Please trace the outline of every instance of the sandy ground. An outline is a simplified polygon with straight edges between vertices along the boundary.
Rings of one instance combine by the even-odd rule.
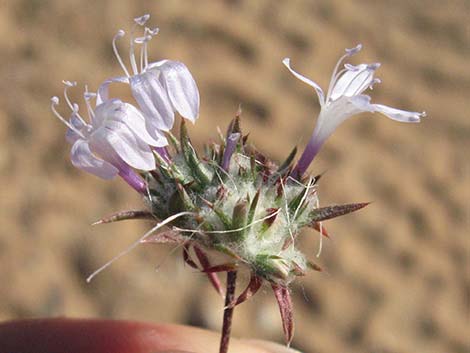
[[[185,62],[197,80],[201,94],[201,118],[190,131],[198,145],[216,136],[215,126],[224,127],[242,102],[244,127],[258,148],[281,160],[295,144],[305,146],[319,110],[313,91],[290,76],[280,61],[288,55],[298,70],[325,86],[341,51],[361,41],[365,48],[355,61],[381,61],[379,75],[383,82],[372,93],[374,101],[428,113],[428,118],[418,125],[400,124],[379,116],[362,116],[346,122],[330,139],[311,168],[313,172],[327,171],[320,188],[321,204],[374,200],[366,210],[327,223],[332,239],[326,242],[319,262],[327,269],[324,274],[312,273],[293,287],[297,329],[293,346],[307,353],[345,352],[358,353],[470,353],[469,335],[470,295],[469,252],[469,138],[470,128],[468,95],[470,91],[470,6],[468,1],[326,1],[99,1],[5,1],[0,2],[0,284],[0,320],[43,316],[106,317],[189,324],[219,329],[223,304],[202,275],[184,267],[179,252],[167,247],[138,248],[87,285],[85,277],[147,230],[149,224],[135,222],[91,228],[92,221],[118,210],[141,207],[139,198],[120,181],[105,182],[71,167],[63,126],[50,114],[49,97],[61,94],[63,78],[96,87],[105,78],[121,74],[111,49],[111,38],[120,27],[129,28],[130,19],[148,11],[162,31],[151,47],[152,59],[172,58]],[[281,325],[275,301],[267,289],[236,311],[234,335],[282,341]],[[319,247],[316,233],[305,233],[303,248],[313,257]],[[77,99],[81,93],[78,89],[71,94]]]

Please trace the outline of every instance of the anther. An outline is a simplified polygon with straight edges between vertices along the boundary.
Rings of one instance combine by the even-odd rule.
[[[150,16],[149,14],[145,14],[142,16],[134,18],[134,22],[137,24],[141,26],[145,25],[145,23],[149,20]]]
[[[156,36],[159,33],[160,29],[158,27],[152,28],[145,27],[147,28],[145,29],[148,34],[152,36]]]
[[[371,63],[373,64],[368,64],[367,67],[367,69],[371,70],[375,70],[374,71],[378,69],[381,65],[380,63]]]
[[[345,49],[347,55],[350,56],[354,55],[359,52],[362,48],[362,44],[358,44],[357,46],[353,48],[349,48]]]

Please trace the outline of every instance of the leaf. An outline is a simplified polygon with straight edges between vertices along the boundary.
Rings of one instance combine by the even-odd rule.
[[[206,270],[211,268],[211,265],[209,260],[205,252],[199,247],[195,245],[193,247],[196,255],[202,267],[202,271],[205,272]],[[222,286],[220,280],[215,272],[208,272],[206,273],[211,283],[217,292],[223,297],[225,296],[224,289],[223,291]]]
[[[261,287],[263,281],[260,277],[256,276],[253,272],[251,275],[250,281],[247,286],[245,290],[240,294],[236,300],[229,305],[229,307],[234,307],[244,302],[249,299],[258,292],[258,291]]]
[[[320,226],[320,222],[312,222],[314,223],[310,223],[308,226],[314,229],[319,232],[321,232],[322,235],[328,238],[330,238],[330,236],[327,230],[324,225],[321,225],[321,228]]]
[[[156,243],[161,244],[165,243],[174,244],[181,244],[187,241],[187,239],[178,232],[172,230],[168,230],[168,231],[161,232],[147,237],[140,242],[143,243]]]
[[[277,176],[283,177],[283,176],[287,175],[290,169],[292,161],[293,161],[297,152],[297,146],[295,146],[289,154],[285,161],[280,165],[275,174]]]
[[[143,210],[129,210],[125,211],[121,211],[113,214],[109,216],[103,218],[93,223],[92,225],[95,225],[115,222],[124,220],[141,219],[148,219],[155,220],[155,217],[151,212]]]
[[[310,218],[310,223],[314,228],[314,223],[330,219],[350,213],[361,209],[370,204],[370,201],[365,203],[357,203],[340,205],[330,206],[320,208],[316,209],[311,213]]]
[[[291,297],[288,288],[284,286],[276,284],[271,285],[279,307],[285,336],[286,344],[289,346],[293,338],[294,331],[293,312],[293,306]]]

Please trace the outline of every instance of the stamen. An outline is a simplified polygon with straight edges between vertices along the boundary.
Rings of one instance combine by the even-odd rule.
[[[370,90],[373,90],[374,87],[372,87],[376,84],[382,83],[380,82],[382,81],[378,78],[374,78],[370,84],[369,87]]]
[[[122,38],[125,34],[126,33],[122,30],[119,30],[114,37],[112,43],[113,50],[116,57],[121,67],[125,73],[126,77],[130,77],[130,75],[125,65],[124,64],[122,59],[117,49],[116,43],[117,39]]]
[[[146,43],[145,41],[143,45],[144,51],[144,69],[146,70],[148,66],[149,62],[148,61],[148,41],[146,41]]]
[[[64,80],[61,82],[63,83],[65,87],[64,88],[64,96],[67,103],[67,104],[72,111],[74,110],[73,107],[73,106],[68,96],[67,91],[69,87],[74,87],[78,84],[74,81],[73,82]]]
[[[80,119],[80,120],[85,126],[89,126],[88,125],[85,121],[81,116],[79,113],[79,107],[77,103],[75,103],[73,104],[72,115],[75,116]]]
[[[88,87],[89,86],[85,85],[84,99],[86,104],[89,119],[90,123],[94,118],[95,116],[93,108],[92,108],[90,100],[96,97],[96,93],[88,91]]]
[[[352,48],[347,48],[345,49],[346,53],[339,59],[333,71],[330,81],[328,92],[325,101],[327,102],[330,96],[331,92],[332,91],[337,78],[338,78],[337,72],[341,64],[346,58],[354,55],[359,52],[362,48],[362,44],[358,44],[356,47]]]
[[[140,25],[136,20],[136,22],[132,28],[130,36],[130,45],[129,56],[131,65],[134,75],[137,75],[138,73],[135,55],[134,44],[134,35],[136,28]]]
[[[181,212],[167,218],[163,221],[159,223],[154,227],[133,243],[126,249],[114,257],[109,261],[102,266],[91,274],[86,280],[88,283],[98,274],[108,267],[114,262],[120,258],[127,254],[140,244],[144,240],[154,232],[167,224],[180,217],[188,215],[194,215],[194,212]]]
[[[346,72],[349,70],[347,68],[343,68],[343,69],[336,73],[336,74],[332,79],[329,86],[326,98],[326,102],[328,102],[330,98],[331,92],[332,94],[333,89],[337,82],[340,77],[341,76]]]
[[[160,29],[158,27],[152,28],[150,28],[146,27],[146,30],[149,35],[153,37],[154,36],[155,36],[159,33]]]
[[[359,85],[353,95],[355,95],[359,94],[372,84],[373,80],[368,84],[370,85],[366,86],[366,82],[368,81],[369,77],[374,75],[375,71],[380,67],[380,63],[372,63],[374,64],[369,64],[364,71],[367,71],[369,74],[364,80],[361,85]],[[350,83],[346,89],[347,90],[354,80],[358,77],[360,73],[358,73],[358,74]]]
[[[59,98],[55,96],[51,98],[51,109],[55,116],[69,128],[80,136],[81,138],[85,139],[85,137],[82,133],[82,132],[77,129],[69,122],[60,115],[57,111],[55,107],[59,104]]]
[[[358,53],[362,48],[362,44],[359,43],[356,47],[352,48],[346,48],[345,50],[348,56],[352,56]]]
[[[141,46],[140,51],[140,71],[143,72],[144,70],[144,56],[143,58],[144,52],[144,46]]]
[[[142,16],[134,18],[134,22],[138,25],[143,26],[149,20],[150,16],[149,14],[145,14]]]

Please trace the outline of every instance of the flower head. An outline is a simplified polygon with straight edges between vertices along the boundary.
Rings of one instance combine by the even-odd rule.
[[[182,62],[166,60],[150,63],[148,61],[148,44],[159,31],[157,28],[144,27],[144,36],[135,38],[134,33],[137,28],[144,26],[150,16],[146,15],[134,19],[135,24],[131,32],[129,58],[131,70],[127,69],[117,49],[116,40],[125,36],[124,30],[119,30],[113,40],[113,46],[114,52],[126,76],[114,77],[104,81],[98,90],[97,105],[108,99],[108,86],[114,82],[126,83],[130,85],[131,91],[146,119],[151,134],[156,134],[160,131],[168,131],[174,126],[175,112],[194,123],[199,113],[199,94],[197,86],[189,70]],[[140,57],[138,66],[134,49],[136,44],[140,45]]]
[[[93,110],[89,101],[95,95],[86,91],[85,98],[88,114],[88,122],[80,116],[78,104],[71,102],[67,94],[67,88],[77,84],[68,81],[64,81],[65,86],[64,95],[66,102],[72,112],[68,121],[57,112],[56,107],[59,103],[58,97],[52,97],[52,109],[56,116],[68,126],[66,137],[67,141],[72,145],[71,154],[71,161],[74,166],[104,179],[110,179],[119,174],[134,187],[140,190],[144,184],[140,177],[131,168],[147,171],[155,169],[155,161],[151,146],[157,147],[166,146],[166,138],[162,135],[151,136],[147,131],[144,118],[140,111],[133,106],[118,99],[111,99],[100,104]]]
[[[379,104],[370,103],[371,97],[362,93],[368,88],[372,89],[374,84],[381,83],[379,79],[374,77],[375,71],[380,67],[380,63],[354,65],[346,64],[340,71],[339,69],[344,60],[360,51],[363,46],[359,45],[354,48],[346,49],[346,53],[338,61],[332,75],[328,91],[326,95],[318,84],[290,68],[290,58],[284,58],[283,63],[295,77],[314,88],[320,102],[321,110],[315,128],[308,144],[293,172],[294,176],[298,177],[302,176],[326,140],[341,123],[355,115],[364,112],[378,112],[396,121],[414,123],[419,122],[421,117],[425,116],[425,113],[406,111]]]
[[[68,97],[67,88],[76,84],[65,81],[64,97],[72,112],[69,120],[64,119],[56,110],[59,101],[57,97],[52,97],[52,109],[56,116],[68,126],[67,141],[72,145],[71,158],[75,166],[107,180],[119,175],[143,196],[148,210],[136,211],[125,211],[103,219],[96,223],[106,223],[128,219],[149,219],[157,222],[153,228],[122,252],[91,275],[88,280],[141,243],[175,243],[182,249],[184,262],[206,273],[217,291],[225,296],[224,320],[220,352],[227,352],[233,308],[253,296],[264,282],[270,284],[279,306],[286,342],[290,343],[294,333],[292,303],[289,290],[290,283],[297,277],[305,275],[308,269],[320,271],[320,267],[310,260],[298,247],[298,239],[305,227],[316,229],[321,239],[328,235],[321,222],[364,208],[369,203],[360,203],[323,207],[319,207],[317,184],[320,176],[301,177],[327,138],[342,121],[361,112],[380,112],[392,119],[404,122],[418,122],[423,113],[409,112],[370,102],[370,97],[362,93],[380,80],[373,76],[380,64],[345,65],[339,70],[343,61],[359,51],[361,47],[346,49],[346,53],[336,64],[326,96],[316,83],[293,70],[288,59],[283,61],[293,75],[314,88],[320,101],[321,111],[312,136],[299,161],[294,165],[296,147],[279,166],[248,143],[248,135],[243,135],[240,125],[240,110],[230,125],[226,136],[206,146],[201,156],[191,142],[184,118],[181,123],[179,140],[168,131],[173,127],[176,112],[193,123],[199,114],[199,93],[193,78],[184,64],[170,60],[148,63],[148,43],[159,31],[145,27],[143,37],[134,38],[135,29],[145,25],[150,16],[145,15],[136,19],[130,38],[130,71],[126,68],[116,46],[116,40],[124,36],[124,31],[119,31],[113,41],[114,52],[126,76],[108,79],[100,86],[96,95],[96,108],[91,107],[90,101],[95,95],[85,91],[88,120],[82,118],[77,104],[73,104]],[[140,110],[130,104],[108,97],[108,85],[114,82],[128,83]],[[250,280],[245,290],[235,297],[236,273],[242,266],[250,272]],[[227,272],[227,288],[224,294],[218,276],[218,272]],[[140,62],[138,67],[134,50],[135,44],[140,45]],[[211,252],[220,252],[224,257],[212,257]],[[134,169],[140,170],[145,180]]]

